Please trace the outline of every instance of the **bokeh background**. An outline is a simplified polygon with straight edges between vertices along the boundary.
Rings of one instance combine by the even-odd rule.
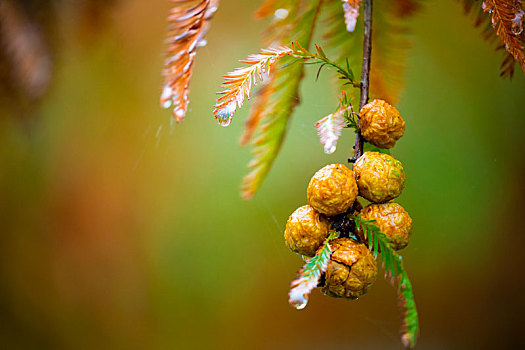
[[[252,19],[259,1],[224,0],[208,34],[208,45],[199,51],[192,83],[190,111],[184,124],[172,125],[169,111],[158,108],[168,0],[116,0],[104,16],[81,17],[74,7],[83,1],[53,2],[55,17],[40,22],[51,38],[53,79],[49,90],[35,102],[3,89],[0,99],[0,344],[7,349],[401,349],[396,293],[383,278],[357,302],[330,299],[315,291],[306,310],[296,311],[287,304],[288,287],[303,261],[285,248],[282,235],[287,217],[297,207],[306,203],[306,187],[312,174],[327,163],[344,161],[354,140],[351,131],[344,133],[336,154],[324,155],[312,124],[332,111],[337,102],[337,91],[330,87],[328,70],[316,84],[314,68],[308,71],[302,91],[302,103],[295,113],[282,152],[258,194],[250,201],[241,200],[238,189],[251,153],[237,144],[248,109],[239,112],[229,128],[219,127],[210,112],[223,74],[237,66],[237,60],[257,51],[264,24]],[[523,253],[525,231],[521,223],[525,207],[525,79],[518,67],[513,81],[497,76],[501,57],[481,37],[457,2],[430,0],[413,22],[413,47],[409,54],[404,92],[398,106],[408,125],[393,154],[403,162],[408,175],[407,187],[399,200],[416,222],[410,246],[403,253],[419,307],[421,331],[418,349],[516,349],[524,346]],[[47,2],[24,1],[37,9]]]

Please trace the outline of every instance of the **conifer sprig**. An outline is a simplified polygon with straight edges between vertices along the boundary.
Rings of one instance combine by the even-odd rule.
[[[271,22],[268,27],[264,30],[263,37],[263,45],[270,47],[274,47],[287,45],[291,39],[295,21],[299,18],[299,11],[302,6],[302,1],[288,0],[265,0],[254,14],[257,19],[269,18]],[[271,82],[275,80],[271,77],[267,82],[263,82],[262,86],[258,92],[248,117],[245,122],[245,126],[240,139],[240,144],[244,146],[249,143],[257,130],[264,115],[265,107],[268,102],[272,94],[272,86]],[[280,16],[275,15],[280,12]]]
[[[402,258],[393,248],[387,236],[374,224],[375,220],[364,220],[359,215],[351,217],[355,222],[357,227],[363,232],[369,248],[376,257],[380,252],[383,264],[386,279],[387,277],[395,288],[397,284],[397,290],[399,301],[399,305],[403,313],[403,317],[401,331],[401,338],[403,343],[406,348],[414,348],[419,331],[419,320],[411,283],[404,268]]]
[[[328,58],[321,47],[316,45],[317,53],[312,53],[300,45],[299,42],[294,42],[290,48],[284,46],[262,49],[260,53],[248,56],[248,58],[239,62],[251,65],[243,68],[237,68],[223,76],[226,81],[220,86],[227,89],[218,93],[221,95],[218,99],[213,112],[220,125],[228,126],[237,108],[241,108],[244,103],[245,97],[250,99],[252,86],[269,78],[272,66],[280,59],[286,56],[291,56],[299,59],[312,61],[313,64],[321,64],[321,69],[326,65],[336,68],[341,78],[347,80],[347,83],[359,88],[360,84],[354,80],[354,75],[348,64],[346,68],[342,67]]]
[[[343,0],[343,6],[345,22],[347,31],[349,32],[353,32],[355,28],[358,16],[359,16],[359,9],[361,1],[362,0]]]
[[[227,89],[218,93],[221,95],[218,99],[213,112],[217,121],[224,126],[228,126],[238,106],[240,109],[244,102],[245,97],[250,99],[250,95],[252,86],[263,80],[268,78],[272,67],[279,59],[292,53],[292,49],[285,47],[272,48],[262,49],[259,54],[251,55],[245,60],[239,62],[251,65],[244,68],[237,68],[233,71],[228,73],[224,76],[225,81],[221,86]]]
[[[204,39],[205,35],[209,28],[211,18],[216,11],[220,0],[170,0],[175,4],[171,10],[168,18],[170,25],[168,32],[168,37],[166,41],[169,45],[163,73],[164,77],[164,84],[160,99],[160,105],[164,108],[173,108],[173,116],[177,122],[181,122],[184,118],[187,111],[189,101],[188,97],[189,93],[189,86],[193,69],[194,58],[198,47],[203,46],[206,42]]]
[[[335,112],[328,115],[316,122],[315,126],[321,142],[324,147],[325,153],[330,154],[336,150],[338,140],[344,127],[357,127],[357,121],[356,123],[355,113],[351,104],[348,100],[345,92],[343,91],[338,108]]]
[[[311,52],[304,48],[297,42],[292,43],[292,55],[297,58],[300,58],[304,60],[311,60],[310,64],[322,64],[317,75],[319,75],[320,70],[325,66],[330,66],[336,69],[337,73],[339,73],[341,79],[348,80],[346,84],[350,84],[354,87],[359,88],[361,84],[355,80],[354,74],[349,65],[348,61],[344,62],[347,64],[345,67],[330,59],[326,55],[321,46],[315,44],[316,53]]]
[[[337,142],[345,125],[345,114],[353,109],[351,105],[338,108],[335,112],[328,115],[316,122],[315,126],[322,145],[323,145],[325,154],[331,154],[336,151]]]
[[[335,231],[332,231],[321,247],[317,251],[315,256],[307,260],[304,266],[299,272],[298,276],[291,284],[291,289],[289,293],[289,304],[297,309],[302,309],[307,305],[310,293],[318,284],[321,276],[326,270],[332,252],[329,244],[330,240],[337,238],[339,234]]]
[[[515,62],[518,61],[525,72],[525,32],[523,28],[525,13],[522,8],[522,4],[521,0],[490,0],[481,2],[478,0],[461,0],[466,14],[474,13],[474,25],[477,27],[482,27],[482,38],[492,43],[496,41],[495,50],[505,50],[504,58],[500,66],[500,76],[512,78],[514,71]],[[494,40],[499,37],[501,40]]]
[[[522,8],[521,0],[485,0],[482,5],[483,11],[490,14],[492,26],[504,44],[506,49],[521,66],[525,72],[525,37],[523,31],[523,18],[525,14]]]

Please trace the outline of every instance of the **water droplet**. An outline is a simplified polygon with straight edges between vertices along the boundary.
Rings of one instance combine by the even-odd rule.
[[[171,98],[172,96],[173,91],[171,87],[167,84],[168,85],[165,85],[162,91],[160,100],[162,108],[169,108],[172,104]]]
[[[523,31],[523,27],[522,20],[525,13],[524,11],[520,9],[516,13],[514,17],[511,21],[512,21],[512,25],[511,30],[514,35],[520,35]]]
[[[300,283],[294,286],[296,281],[292,282],[293,287],[290,291],[289,296],[289,304],[293,307],[299,310],[305,308],[308,302],[310,292],[313,286],[309,286],[304,283]],[[317,282],[314,284],[317,285]]]
[[[324,149],[324,151],[326,154],[330,154],[334,153],[336,149],[336,145],[334,144],[327,144]]]
[[[178,108],[173,111],[175,112],[173,112],[177,120],[178,121],[179,121],[183,118],[185,114],[185,110],[181,108]]]
[[[236,100],[233,100],[227,105],[216,113],[215,112],[215,116],[219,124],[224,127],[230,125],[234,113],[235,113],[237,105],[236,104]]]
[[[229,113],[229,111],[227,107],[223,108],[223,109],[216,113],[215,118],[216,116],[217,121],[221,126],[225,127],[230,125],[232,118]]]
[[[217,116],[216,118],[220,126],[225,127],[229,126],[232,120],[232,118],[231,117],[223,116]]]
[[[287,9],[281,8],[279,9],[278,9],[274,12],[274,16],[275,18],[280,20],[284,19],[288,16],[289,12]]]
[[[292,290],[290,294],[289,303],[291,306],[298,310],[304,309],[308,303],[308,299],[304,294],[300,293],[296,293]]]

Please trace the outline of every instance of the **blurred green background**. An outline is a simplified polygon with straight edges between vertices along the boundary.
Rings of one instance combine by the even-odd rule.
[[[87,41],[76,29],[77,20],[69,10],[60,11],[55,21],[56,31],[53,84],[38,109],[10,108],[3,97],[0,114],[0,343],[9,349],[402,349],[398,332],[400,321],[395,292],[383,278],[357,303],[327,298],[315,290],[306,309],[297,312],[287,304],[288,289],[303,261],[285,248],[282,235],[288,214],[306,202],[306,187],[313,172],[331,162],[344,162],[353,142],[353,134],[346,130],[334,155],[324,155],[313,125],[316,120],[334,110],[338,92],[329,86],[328,70],[316,84],[314,68],[308,71],[302,90],[302,103],[294,115],[283,149],[260,192],[250,201],[241,200],[238,189],[250,157],[249,151],[237,144],[248,108],[239,111],[229,129],[218,126],[210,112],[223,74],[238,66],[237,60],[257,51],[264,24],[253,20],[259,1],[224,0],[211,26],[207,46],[199,50],[191,86],[190,111],[183,125],[172,125],[169,111],[158,108],[167,14],[171,3],[163,0],[121,0],[109,12],[96,38]],[[411,245],[403,253],[419,307],[421,332],[418,349],[499,349],[524,347],[523,254],[525,228],[518,222],[525,210],[525,78],[518,66],[513,81],[498,78],[501,55],[483,40],[456,1],[428,1],[413,23],[413,44],[406,71],[406,86],[398,107],[408,126],[393,154],[404,163],[409,181],[399,201],[415,220]]]

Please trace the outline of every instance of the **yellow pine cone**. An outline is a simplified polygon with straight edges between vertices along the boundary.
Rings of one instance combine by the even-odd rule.
[[[362,220],[376,220],[375,225],[379,227],[380,231],[386,234],[386,235],[391,241],[392,245],[395,250],[399,250],[405,248],[408,244],[412,229],[412,219],[402,206],[396,203],[390,202],[391,203],[377,204],[372,204],[364,208],[361,213]]]
[[[331,259],[328,263],[322,288],[322,292],[326,295],[333,297],[342,297],[352,299],[356,299],[367,292],[376,279],[377,275],[377,266],[376,261],[367,246],[357,242],[349,238],[338,238],[329,242],[332,252]]]
[[[342,164],[332,164],[324,167],[315,173],[310,182],[307,191],[308,200],[311,206],[321,213],[331,216],[346,212],[353,203],[357,197],[358,191],[354,175],[352,170]]]
[[[359,195],[368,200],[375,203],[381,203],[386,202],[399,196],[404,188],[406,176],[401,162],[389,155],[376,152],[366,152],[356,161],[353,168],[359,191]]]
[[[405,129],[405,122],[401,117],[397,109],[385,101],[377,99],[363,106],[359,113],[360,121],[361,134],[367,141],[376,146],[382,148],[392,148],[395,144],[397,140],[403,136]]]
[[[288,219],[284,235],[285,241],[288,248],[295,252],[309,257],[313,257],[317,250],[328,236],[329,234],[329,222],[327,217],[317,212],[309,205],[305,205],[295,210]]]

